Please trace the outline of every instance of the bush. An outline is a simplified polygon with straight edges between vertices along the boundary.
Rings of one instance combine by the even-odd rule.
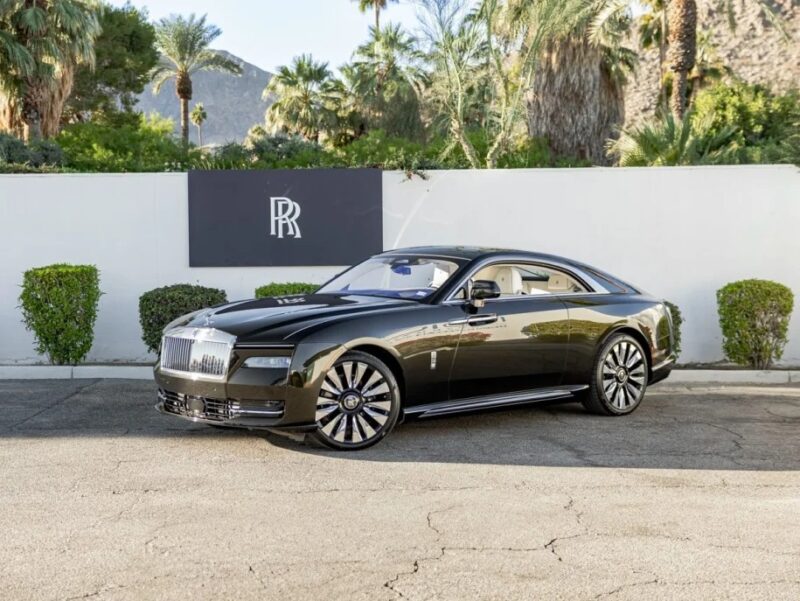
[[[58,264],[32,269],[25,272],[20,300],[25,326],[35,334],[37,352],[48,356],[52,364],[77,364],[85,358],[92,347],[98,302],[101,295],[99,287],[99,272],[95,266]]]
[[[719,84],[701,91],[694,102],[694,121],[707,125],[706,136],[715,137],[730,129],[734,132],[732,143],[739,163],[769,163],[783,161],[786,151],[785,142],[800,130],[800,96],[795,92],[779,95],[773,93],[767,88],[759,84],[737,83],[732,85]]]
[[[142,338],[148,349],[154,352],[158,349],[164,328],[172,321],[184,315],[195,311],[227,302],[227,297],[223,290],[187,284],[179,284],[159,288],[144,293],[139,300],[139,316],[143,334]]]
[[[679,355],[681,350],[681,328],[684,321],[679,307],[675,304],[666,300],[664,303],[667,307],[672,318],[673,330],[673,336],[674,350],[676,355]]]
[[[787,339],[788,324],[793,307],[793,294],[787,287],[775,282],[752,279],[729,283],[717,292],[717,298],[720,324],[723,336],[723,349],[726,357],[736,363],[760,369],[768,369],[774,361],[781,358]]]
[[[0,164],[17,165],[37,168],[45,166],[59,166],[63,164],[63,153],[59,145],[50,140],[37,140],[28,145],[14,136],[0,133]],[[24,168],[18,171],[24,172]]]
[[[319,285],[308,283],[302,283],[295,282],[291,283],[274,283],[262,286],[255,290],[255,298],[263,298],[289,295],[314,293],[319,289]]]
[[[91,122],[71,124],[64,128],[56,140],[64,151],[66,166],[83,172],[155,172],[184,170],[198,151],[185,151],[180,141],[173,136],[173,121],[155,116],[148,118],[138,114],[131,118],[117,122]]]

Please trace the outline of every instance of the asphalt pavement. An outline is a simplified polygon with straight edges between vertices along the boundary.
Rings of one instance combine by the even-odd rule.
[[[639,410],[625,418],[602,418],[584,413],[578,404],[555,404],[401,424],[381,445],[356,453],[328,452],[281,435],[211,428],[157,414],[153,383],[127,380],[73,380],[0,382],[0,600],[299,599],[388,600],[549,599],[800,599],[800,387],[653,387]]]

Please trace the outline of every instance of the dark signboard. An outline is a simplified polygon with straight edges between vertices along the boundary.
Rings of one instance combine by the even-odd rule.
[[[189,238],[191,267],[274,266],[308,266],[349,265],[383,250],[382,221],[382,178],[380,169],[298,169],[259,171],[194,171],[189,173]]]

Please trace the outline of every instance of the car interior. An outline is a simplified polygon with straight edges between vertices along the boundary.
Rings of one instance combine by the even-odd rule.
[[[513,264],[499,264],[485,267],[479,271],[473,276],[473,280],[487,280],[496,282],[501,292],[501,297],[528,295],[561,294],[587,292],[586,288],[570,275],[537,265]]]

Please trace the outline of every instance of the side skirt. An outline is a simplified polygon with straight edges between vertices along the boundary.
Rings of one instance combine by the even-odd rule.
[[[405,415],[423,418],[507,406],[526,404],[573,397],[575,393],[588,389],[589,385],[573,385],[569,386],[547,388],[495,395],[489,395],[414,406],[404,410]]]

